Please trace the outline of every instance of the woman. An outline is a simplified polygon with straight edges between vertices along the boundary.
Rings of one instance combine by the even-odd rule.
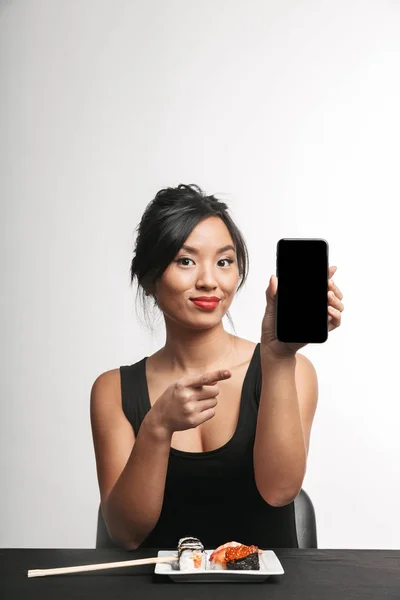
[[[156,353],[133,364],[105,372],[96,379],[91,389],[91,419],[102,511],[110,536],[116,544],[130,550],[140,547],[174,548],[181,536],[197,536],[209,549],[232,540],[265,548],[297,547],[293,502],[301,488],[305,473],[311,428],[317,402],[317,376],[312,363],[297,351],[305,344],[283,344],[274,335],[275,301],[277,278],[272,275],[266,292],[267,304],[262,323],[260,342],[256,344],[225,332],[222,320],[247,277],[248,255],[243,237],[228,213],[226,204],[204,194],[198,186],[180,186],[161,190],[147,207],[139,225],[134,257],[131,266],[131,283],[136,276],[143,299],[150,295],[164,316],[167,342]],[[329,267],[329,331],[340,325],[343,296],[331,279],[336,267]]]

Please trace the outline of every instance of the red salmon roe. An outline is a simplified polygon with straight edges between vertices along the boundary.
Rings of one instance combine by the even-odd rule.
[[[249,546],[242,545],[241,546],[228,548],[225,553],[225,557],[226,561],[234,561],[259,551],[258,550],[258,547],[254,545]]]

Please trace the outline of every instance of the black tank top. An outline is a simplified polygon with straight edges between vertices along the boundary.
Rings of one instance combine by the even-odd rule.
[[[140,546],[144,548],[175,548],[180,537],[191,536],[199,538],[206,548],[212,549],[226,542],[234,540],[247,545],[254,544],[262,548],[298,548],[295,523],[294,502],[282,507],[273,507],[263,500],[256,487],[253,464],[253,449],[261,387],[260,343],[255,349],[244,379],[241,395],[238,423],[232,438],[220,448],[206,452],[187,452],[172,448],[170,452],[162,510],[157,524]],[[120,367],[122,402],[123,410],[133,429],[136,437],[145,414],[151,409],[145,369],[146,357],[133,365]]]

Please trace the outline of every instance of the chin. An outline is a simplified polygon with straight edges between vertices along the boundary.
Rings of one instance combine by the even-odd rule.
[[[221,322],[221,319],[214,316],[214,318],[207,314],[198,316],[197,317],[185,320],[174,315],[167,315],[169,319],[178,325],[187,329],[198,330],[202,330],[209,329],[213,328]]]

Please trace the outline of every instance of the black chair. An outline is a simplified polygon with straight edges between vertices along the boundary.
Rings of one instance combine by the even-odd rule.
[[[301,489],[294,501],[295,522],[299,548],[317,548],[317,540],[316,521],[314,508],[310,498],[303,488]]]
[[[316,521],[314,508],[310,498],[303,488],[301,489],[294,501],[295,522],[299,548],[317,548],[317,542]],[[114,548],[118,546],[110,539],[101,510],[100,505],[98,511],[96,541],[96,548]]]

